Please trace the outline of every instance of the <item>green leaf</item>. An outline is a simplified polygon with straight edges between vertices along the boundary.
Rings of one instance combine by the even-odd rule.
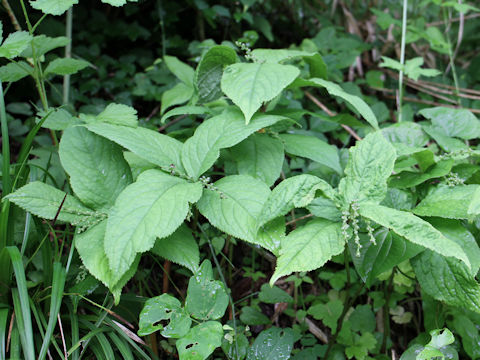
[[[450,330],[446,329],[440,330],[441,329],[431,330],[430,334],[432,338],[422,351],[417,355],[417,360],[429,360],[433,357],[437,357],[439,356],[443,358],[445,357],[441,350],[455,341],[454,337]]]
[[[170,89],[163,92],[161,99],[161,109],[160,113],[162,114],[170,107],[176,105],[182,104],[190,100],[194,93],[194,89],[192,85],[187,85],[183,83],[179,83]]]
[[[366,234],[360,234],[360,256],[352,256],[353,262],[358,273],[367,286],[371,286],[377,276],[391,269],[404,261],[413,257],[425,249],[421,246],[417,245],[408,241],[385,228],[381,228],[373,233],[377,244],[373,244],[370,239]],[[357,250],[357,245],[351,238],[348,243],[351,253],[354,254]]]
[[[356,306],[355,310],[351,313],[348,319],[351,325],[351,331],[357,331],[361,333],[373,333],[376,328],[376,321],[374,313],[371,309],[371,305],[366,304],[364,305],[360,305]]]
[[[96,117],[96,121],[101,122],[110,123],[116,125],[120,125],[132,127],[134,128],[138,126],[137,111],[132,107],[123,104],[119,104],[111,103],[99,114]]]
[[[468,207],[467,214],[471,216],[475,216],[480,214],[480,187],[477,189],[472,196],[471,200]]]
[[[78,4],[78,0],[33,0],[35,1],[30,0],[30,4],[34,9],[41,10],[43,13],[53,15],[61,15],[71,7],[75,4]]]
[[[280,175],[284,160],[284,151],[282,142],[265,134],[253,134],[230,150],[230,151],[237,165],[238,173],[242,175],[249,175],[264,181],[267,185],[272,186]]]
[[[33,49],[35,52],[35,56],[39,57],[56,48],[63,47],[70,43],[69,38],[64,36],[56,37],[52,38],[44,35],[38,35],[33,37],[33,40],[31,41],[31,45],[24,49],[20,56],[27,58],[33,58]]]
[[[395,150],[392,146],[383,136],[381,132],[375,132],[368,135],[361,141],[349,149],[349,158],[345,171],[346,177],[342,179],[339,185],[339,189],[344,198],[347,203],[367,201],[381,202],[385,197],[387,189],[387,180],[392,173],[396,156]]]
[[[237,58],[236,52],[229,46],[218,45],[211,48],[204,54],[197,67],[195,75],[195,88],[197,89],[199,96],[199,103],[208,103],[216,100],[222,96],[222,92],[220,84],[224,67],[236,62]]]
[[[194,74],[195,70],[188,65],[182,62],[178,58],[171,56],[164,56],[164,60],[167,67],[175,76],[185,84],[193,88]]]
[[[322,218],[336,222],[341,220],[342,213],[341,212],[332,200],[322,196],[319,196],[313,200],[307,207],[308,211],[316,217]]]
[[[252,360],[289,359],[293,348],[294,336],[292,329],[288,328],[283,329],[275,327],[270,328],[270,329],[262,331],[257,337],[247,353],[247,360]]]
[[[459,219],[468,219],[472,217],[468,212],[470,203],[475,193],[480,187],[479,185],[460,185],[455,187],[441,186],[434,189],[421,201],[413,211],[416,215],[425,216],[435,216],[444,218]]]
[[[161,123],[164,123],[168,118],[179,115],[196,115],[205,114],[209,112],[209,109],[205,107],[195,106],[180,106],[169,111],[163,115],[161,119]]]
[[[3,43],[0,47],[0,57],[4,57],[8,59],[11,59],[21,54],[23,50],[27,48],[31,41],[32,37],[28,32],[24,31],[17,31],[12,33],[5,39]]]
[[[180,360],[204,360],[217,348],[221,346],[223,334],[223,329],[221,323],[214,321],[207,321],[209,322],[202,323],[190,329],[190,331],[183,337],[177,340],[176,345]]]
[[[454,162],[451,158],[446,160],[442,160],[430,167],[424,172],[416,172],[404,171],[399,174],[392,176],[389,182],[389,186],[392,188],[400,188],[400,189],[413,187],[423,183],[431,179],[442,177],[448,174],[451,170]]]
[[[337,329],[337,322],[341,315],[343,311],[343,304],[341,300],[337,299],[329,302],[325,304],[320,303],[312,306],[308,309],[307,313],[313,316],[316,320],[320,320],[327,326],[331,329],[333,334],[335,334]]]
[[[80,124],[80,120],[72,115],[67,111],[61,108],[51,108],[47,111],[39,111],[37,114],[37,119],[40,120],[48,114],[48,116],[42,124],[42,127],[47,128],[54,130],[64,130],[73,125]]]
[[[104,249],[104,240],[107,224],[107,220],[103,220],[82,233],[76,233],[74,239],[76,248],[84,265],[91,274],[107,286],[113,294],[115,299],[115,303],[118,304],[122,288],[133,275],[135,274],[139,260],[138,255],[134,260],[125,273],[119,273],[111,271],[106,253]]]
[[[393,209],[372,203],[362,203],[359,210],[359,214],[379,224],[392,230],[399,235],[414,243],[422,246],[446,257],[453,257],[463,261],[470,268],[470,263],[467,256],[463,250],[456,242],[450,240],[444,236],[430,224],[410,213]]]
[[[182,224],[189,210],[189,204],[197,201],[202,193],[202,185],[198,183],[190,183],[180,178],[171,176],[157,170],[148,170],[140,174],[136,182],[126,187],[118,197],[109,214],[105,240],[105,251],[108,257],[111,270],[122,275],[133,262],[137,253],[148,251],[154,244],[156,237],[162,238],[170,235]]]
[[[346,101],[355,108],[358,112],[374,129],[378,130],[378,123],[377,119],[375,115],[369,106],[359,97],[355,95],[350,94],[344,91],[338,84],[322,79],[316,78],[312,78],[307,81],[313,84],[311,85],[324,87],[330,95],[336,96]]]
[[[182,309],[180,301],[174,297],[168,294],[164,294],[147,300],[139,316],[139,326],[138,335],[143,336],[148,335],[161,329],[161,335],[168,338],[180,338],[186,335],[190,329],[192,321],[184,309]],[[168,324],[164,327],[160,321],[168,320]]]
[[[476,138],[480,136],[480,120],[477,119],[473,113],[466,109],[456,109],[444,107],[436,107],[420,110],[419,114],[431,120],[434,130],[438,131],[442,134],[449,137],[455,137],[467,140]]]
[[[95,212],[84,205],[72,195],[67,195],[62,191],[39,181],[34,181],[18,189],[14,192],[5,197],[23,209],[35,215],[45,219],[53,220],[57,214],[58,210],[61,209],[57,216],[57,220],[74,224],[83,224],[93,217],[95,217]]]
[[[284,65],[272,63],[236,63],[228,66],[225,70],[222,77],[221,84],[222,91],[241,109],[245,117],[246,124],[248,125],[253,115],[260,107],[264,103],[273,99],[300,74],[299,68],[289,65]]]
[[[27,63],[23,61],[18,62],[13,62],[6,65],[0,67],[0,81],[5,82],[14,82],[19,80],[27,76],[33,76],[33,70],[31,66]]]
[[[263,128],[271,125],[284,118],[277,116],[260,114],[254,117],[251,122],[246,127],[244,122],[243,117],[237,109],[230,109],[226,110],[221,114],[204,121],[196,130],[193,136],[184,143],[182,150],[182,161],[188,175],[197,179],[215,163],[219,156],[220,149],[225,148],[232,147],[246,138],[253,133]]]
[[[73,190],[83,203],[95,209],[109,209],[114,203],[117,197],[127,185],[131,183],[132,179],[130,168],[124,159],[122,151],[120,147],[112,142],[93,133],[82,127],[70,127],[65,130],[60,143],[59,150],[60,159],[63,167],[70,176],[70,182]]]
[[[411,147],[423,147],[428,143],[429,139],[427,135],[423,131],[421,125],[411,122],[403,122],[397,123],[381,129],[383,135],[386,139],[392,143],[399,143],[407,145]]]
[[[441,148],[447,152],[452,152],[464,150],[468,150],[468,146],[464,142],[459,139],[450,137],[444,134],[442,130],[428,125],[422,124],[423,129],[430,137],[434,139]]]
[[[269,325],[273,322],[264,314],[258,310],[254,308],[248,306],[244,306],[242,309],[242,313],[240,315],[240,320],[241,320],[243,324],[251,326],[265,325]]]
[[[259,296],[259,300],[262,302],[272,304],[284,302],[289,303],[293,302],[293,298],[286,292],[276,286],[271,286],[268,284],[263,284],[260,291]]]
[[[334,256],[339,254],[343,251],[345,242],[341,230],[341,223],[332,222],[322,219],[317,219],[309,222],[305,225],[293,231],[286,236],[282,242],[280,252],[275,271],[270,281],[271,286],[282,276],[288,275],[294,272],[315,270],[323,265]]]
[[[184,172],[180,157],[182,143],[166,135],[161,134],[155,131],[140,127],[134,128],[104,123],[92,123],[85,126],[91,131],[115,142],[142,158],[161,167],[169,167],[172,163],[176,171]]]
[[[190,229],[186,226],[182,225],[170,236],[156,241],[154,246],[151,250],[153,253],[180,265],[184,266],[194,273],[198,271],[200,258],[198,245],[194,238]]]
[[[308,206],[314,200],[317,190],[324,192],[326,196],[333,197],[334,191],[330,185],[323,180],[313,175],[305,174],[291,177],[282,181],[270,194],[267,200],[264,204],[258,220],[258,227],[280,216],[283,216],[294,208],[300,208]]]
[[[257,219],[259,218],[262,212],[262,208],[270,193],[270,190],[266,184],[254,178],[244,175],[226,176],[213,184],[216,190],[206,189],[203,195],[197,204],[200,213],[208,219],[212,225],[224,232],[233,236],[251,243],[258,244],[269,249],[268,244],[266,244],[257,237],[256,230]]]
[[[345,348],[345,353],[350,360],[353,356],[354,357],[359,360],[366,359],[369,352],[374,350],[377,343],[377,341],[373,334],[367,332],[361,335],[354,334],[354,340],[353,344]]]
[[[87,67],[89,64],[87,61],[70,58],[57,58],[49,63],[44,72],[44,75],[52,74],[61,75],[67,75],[74,74],[79,71]]]
[[[286,152],[293,155],[307,158],[317,162],[330,168],[337,172],[338,174],[342,174],[343,172],[340,162],[337,148],[313,136],[294,134],[281,134],[280,137],[284,144]]]
[[[185,304],[185,309],[194,318],[202,321],[219,319],[223,316],[228,305],[229,299],[224,284],[220,281],[213,279],[213,273],[211,263],[207,260],[205,260],[200,267],[200,269],[190,278],[187,291],[187,296]]]
[[[471,274],[469,269],[462,263],[455,259],[443,257],[432,251],[425,251],[412,260],[412,264],[417,278],[423,290],[437,300],[442,301],[450,305],[461,307],[480,313],[480,286]]]

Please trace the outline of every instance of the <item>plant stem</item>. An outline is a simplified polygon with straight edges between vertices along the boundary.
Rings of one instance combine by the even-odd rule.
[[[2,3],[10,18],[15,30],[17,31],[21,31],[21,26],[20,26],[16,17],[8,1],[9,0],[2,0]]]
[[[71,58],[72,38],[72,34],[73,12],[73,7],[70,7],[67,12],[66,25],[66,36],[69,40],[69,41],[65,48],[65,58]],[[65,75],[63,81],[63,104],[65,105],[69,103],[70,78],[70,75]]]
[[[385,300],[385,304],[383,308],[384,314],[384,330],[381,349],[380,353],[386,353],[387,340],[389,336],[390,332],[389,310],[389,306],[390,296],[392,292],[393,279],[394,275],[394,271],[392,271],[392,273],[389,279],[388,285],[385,286],[384,291]]]
[[[398,121],[401,122],[402,120],[402,102],[404,93],[403,84],[403,68],[405,60],[405,43],[407,23],[407,16],[408,0],[403,0],[403,4],[402,27],[401,50],[400,61],[401,65],[401,69],[399,75],[399,79],[398,102]]]

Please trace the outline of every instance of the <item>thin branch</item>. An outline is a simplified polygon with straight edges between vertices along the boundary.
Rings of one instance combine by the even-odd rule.
[[[407,97],[403,99],[408,102],[413,102],[418,103],[435,106],[441,106],[450,108],[459,109],[460,107],[452,105],[426,100],[419,99]],[[468,110],[474,113],[480,114],[480,109],[464,108],[462,108]],[[387,95],[383,95],[387,98],[391,99],[395,99],[395,96]]]
[[[286,226],[294,224],[299,221],[307,218],[313,217],[313,214],[308,214],[301,217],[297,218],[296,218],[286,223]]]
[[[185,118],[188,115],[181,115],[170,122],[162,126],[157,130],[160,132],[164,131],[165,129],[178,122]]]
[[[443,25],[444,22],[442,21],[437,21],[433,22],[425,24],[426,27],[436,26]],[[469,16],[464,16],[464,20],[480,17],[480,13],[475,13],[477,14],[467,15]],[[457,18],[455,18],[451,19],[451,22],[456,22],[461,21],[461,18],[459,17]]]
[[[57,314],[60,331],[63,347],[64,352],[65,360],[67,360],[68,356],[64,334],[60,314]]]
[[[2,3],[5,8],[7,12],[16,31],[20,31],[22,30],[20,25],[8,1],[9,0],[2,0]]]

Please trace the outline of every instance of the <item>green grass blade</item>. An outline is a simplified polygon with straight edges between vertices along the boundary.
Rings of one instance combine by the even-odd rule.
[[[109,332],[108,335],[110,337],[111,341],[115,346],[115,348],[119,351],[122,356],[124,360],[134,360],[134,358],[131,350],[127,342],[118,337],[118,335],[113,332]]]
[[[10,256],[12,262],[17,284],[18,289],[12,289],[12,295],[14,295],[15,313],[17,320],[17,325],[20,332],[25,360],[35,360],[35,355],[31,315],[27,286],[22,259],[18,248],[14,247],[7,247],[7,250]]]
[[[10,343],[10,349],[9,353],[10,355],[10,359],[21,359],[20,355],[21,351],[20,336],[18,328],[14,325],[12,329]]]
[[[79,333],[78,316],[76,312],[75,312],[70,304],[68,304],[69,314],[70,314],[71,328],[71,334],[72,338],[71,343],[75,344],[79,342]],[[71,354],[70,358],[72,359],[70,360],[78,360],[79,356],[79,352],[76,348]]]
[[[5,359],[6,357],[6,338],[8,330],[7,326],[8,322],[8,309],[0,309],[0,359]]]
[[[144,359],[148,360],[152,359],[156,359],[156,358],[153,354],[150,356],[145,353],[140,347],[137,343],[136,343],[114,322],[109,318],[107,318],[106,320],[105,318],[105,323],[112,327],[120,336],[126,340],[135,351]]]
[[[77,349],[81,346],[85,344],[83,343],[91,339],[96,336],[96,334],[110,330],[106,328],[96,328],[81,338],[79,341],[72,345],[72,347],[66,352],[69,356]]]
[[[2,155],[3,159],[2,178],[2,188],[3,196],[8,195],[11,191],[10,167],[10,149],[8,127],[5,106],[3,91],[2,83],[0,80],[0,117],[2,136]]]
[[[62,267],[61,263],[55,262],[53,266],[53,276],[51,298],[49,319],[44,338],[41,349],[39,354],[38,359],[41,360],[45,359],[50,342],[55,326],[57,322],[57,316],[59,312],[62,301],[66,275],[65,269]]]

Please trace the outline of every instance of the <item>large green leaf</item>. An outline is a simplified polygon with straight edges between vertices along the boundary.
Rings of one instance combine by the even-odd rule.
[[[77,4],[79,0],[35,0],[30,2],[30,4],[34,9],[41,10],[43,13],[53,15],[61,15],[71,7],[75,4]]]
[[[247,124],[249,123],[254,113],[259,109],[262,104],[271,100],[281,93],[281,91],[293,81],[300,73],[299,69],[290,65],[284,65],[273,63],[238,63],[227,66],[224,71],[221,82],[222,91],[242,110]]]
[[[284,143],[286,152],[293,155],[307,158],[317,162],[330,168],[337,172],[338,174],[342,174],[343,172],[340,162],[337,148],[317,138],[318,137],[296,134],[281,134],[280,138]]]
[[[237,165],[238,174],[249,175],[263,181],[271,187],[280,175],[284,160],[284,152],[283,145],[281,141],[265,134],[253,134],[231,149],[231,153]]]
[[[75,246],[84,265],[91,274],[107,286],[113,294],[115,298],[115,303],[119,302],[121,291],[126,282],[135,274],[139,260],[139,256],[136,257],[127,270],[123,273],[114,272],[110,268],[107,256],[104,249],[104,240],[107,224],[107,219],[91,227],[84,232],[75,234]]]
[[[0,81],[5,82],[14,82],[19,80],[25,77],[33,74],[33,70],[29,64],[23,61],[16,62],[12,62],[0,67]]]
[[[245,125],[242,114],[236,109],[229,108],[220,115],[211,118],[203,122],[196,130],[193,136],[184,143],[182,150],[182,161],[188,175],[196,179],[211,167],[218,158],[220,149],[233,146],[240,142],[256,131],[275,123],[283,118],[279,116],[267,115],[260,114],[254,117],[248,125]]]
[[[133,127],[137,127],[138,123],[137,111],[133,107],[122,104],[111,103],[99,114],[96,117],[96,121],[110,123],[116,125],[120,125]]]
[[[279,360],[285,360],[289,359],[293,348],[294,338],[294,332],[289,328],[284,329],[273,327],[272,328],[262,331],[257,337],[247,353],[247,360],[268,360],[272,359]]]
[[[333,197],[334,192],[331,186],[323,180],[313,175],[304,174],[291,177],[281,182],[270,194],[267,200],[263,206],[262,210],[258,219],[258,226],[262,225],[280,216],[284,215],[294,208],[300,208],[308,206],[314,200],[317,190],[323,191],[326,196]]]
[[[44,72],[44,75],[52,74],[61,75],[68,75],[73,74],[83,69],[90,64],[86,61],[77,59],[67,58],[57,58],[49,63]]]
[[[236,52],[230,46],[218,45],[211,48],[204,54],[196,70],[195,77],[195,86],[198,92],[200,103],[207,103],[216,100],[222,96],[222,92],[220,84],[224,67],[236,62],[237,58]]]
[[[173,56],[164,56],[164,61],[169,70],[180,80],[187,85],[193,88],[194,73],[194,69],[189,66],[181,61],[177,58]]]
[[[166,293],[147,300],[139,316],[139,326],[138,335],[143,336],[148,335],[156,331],[161,330],[161,335],[165,337],[180,338],[187,334],[190,329],[192,321],[186,311],[182,308],[179,300],[172,296]],[[169,322],[165,327],[161,322],[162,321],[169,320]]]
[[[223,331],[222,324],[216,321],[209,321],[200,324],[190,329],[190,331],[183,337],[176,342],[176,345],[180,360],[205,360],[216,348],[221,346],[223,335]]]
[[[367,202],[360,204],[359,214],[385,227],[390,229],[399,235],[414,243],[422,246],[446,257],[452,257],[464,261],[470,268],[470,262],[462,247],[455,242],[447,238],[430,224],[410,213]]]
[[[407,122],[403,122],[397,123],[384,128],[381,130],[386,139],[393,143],[399,143],[404,144],[411,147],[423,147],[428,143],[429,139],[427,135],[422,131],[421,125],[411,122]]]
[[[310,84],[311,85],[323,87],[327,90],[330,95],[336,96],[346,101],[355,108],[362,117],[375,129],[379,129],[377,119],[371,108],[366,104],[364,100],[359,97],[355,95],[350,94],[345,91],[337,84],[323,79],[316,78],[312,78],[308,80],[306,85]]]
[[[360,256],[352,256],[355,267],[362,279],[369,287],[377,276],[386,271],[390,270],[395,266],[413,257],[425,249],[421,246],[417,245],[408,241],[385,228],[380,228],[374,233],[376,244],[372,243],[370,237],[360,234],[360,243],[362,246],[360,249]],[[352,255],[357,251],[357,245],[354,241],[350,240],[348,244]]]
[[[344,198],[347,203],[367,201],[381,202],[386,195],[387,187],[387,180],[392,173],[396,156],[395,150],[389,142],[383,137],[382,133],[378,131],[368,135],[355,146],[350,148],[349,152],[350,156],[345,171],[346,177],[342,179],[339,185],[339,189]]]
[[[451,137],[455,137],[467,140],[476,138],[480,136],[480,120],[477,119],[473,113],[466,109],[456,109],[444,107],[436,107],[420,110],[419,114],[431,120],[434,129],[446,136]]]
[[[409,188],[423,183],[428,180],[445,176],[450,172],[454,163],[453,159],[445,159],[447,160],[442,160],[430,167],[424,172],[418,172],[404,171],[398,174],[391,177],[389,181],[389,186],[392,188]]]
[[[328,221],[323,219],[317,219],[309,222],[305,225],[293,231],[286,236],[282,242],[280,252],[275,271],[270,281],[272,285],[281,277],[290,274],[294,272],[315,270],[323,265],[334,256],[339,254],[343,251],[345,243],[341,228],[341,223]]]
[[[416,276],[423,290],[436,299],[455,306],[464,307],[476,312],[480,312],[480,286],[470,272],[466,265],[456,259],[441,256],[433,251],[426,250],[415,258],[412,261]]]
[[[61,162],[63,167],[70,176],[70,181],[72,188],[77,196],[81,199],[83,203],[95,209],[108,209],[114,204],[115,200],[120,193],[132,180],[130,168],[124,159],[122,149],[116,144],[81,127],[70,127],[65,130],[60,143],[59,152]]]
[[[170,89],[163,92],[161,99],[161,109],[160,113],[162,114],[170,107],[176,105],[182,104],[190,100],[194,93],[194,89],[192,85],[187,85],[183,83],[178,83]]]
[[[258,244],[270,250],[270,245],[265,243],[262,237],[257,237],[256,231],[257,227],[257,220],[261,214],[263,206],[271,191],[266,184],[254,178],[244,175],[226,176],[213,184],[217,190],[206,189],[200,201],[196,204],[199,210],[210,222],[213,225],[222,231],[235,237],[253,243]]]
[[[202,193],[202,185],[198,183],[190,183],[183,179],[171,176],[157,170],[148,170],[140,174],[136,182],[128,186],[118,197],[112,209],[110,210],[105,238],[105,249],[112,271],[122,274],[127,270],[135,258],[136,254],[149,250],[154,244],[156,237],[162,238],[170,235],[179,227],[186,217],[189,210],[189,204],[197,201]]]
[[[186,226],[182,225],[171,235],[165,238],[159,239],[156,241],[154,247],[150,250],[154,253],[173,262],[186,267],[194,273],[198,270],[200,258],[198,245],[194,238],[190,229]]]
[[[33,37],[33,40],[31,41],[31,45],[24,49],[20,56],[27,58],[33,58],[33,50],[38,58],[39,57],[54,49],[66,46],[70,41],[69,37],[61,36],[52,38],[44,35],[38,35]]]
[[[451,187],[445,186],[437,187],[422,200],[413,211],[416,215],[425,216],[433,216],[456,219],[467,219],[472,217],[468,212],[470,203],[475,193],[480,187],[479,185],[461,185],[459,186]]]
[[[184,172],[180,157],[182,143],[170,137],[148,129],[140,127],[134,128],[104,123],[93,123],[86,126],[91,131],[115,142],[142,158],[161,167],[168,167],[173,164],[178,172]]]
[[[220,319],[223,316],[228,305],[229,298],[226,291],[224,284],[220,281],[213,279],[213,273],[211,263],[207,260],[205,260],[200,267],[199,271],[197,272],[190,278],[188,286],[185,307],[189,314],[196,319],[203,321]]]
[[[21,54],[23,50],[27,48],[31,41],[32,37],[28,32],[24,31],[17,31],[12,33],[5,39],[3,43],[0,47],[0,57],[4,57],[8,59],[11,59]]]
[[[56,216],[58,211],[57,220],[67,222],[75,225],[86,224],[94,219],[98,216],[95,212],[84,205],[72,195],[68,195],[62,191],[39,181],[34,181],[18,189],[14,192],[5,197],[23,209],[35,215],[45,219],[53,220]]]

